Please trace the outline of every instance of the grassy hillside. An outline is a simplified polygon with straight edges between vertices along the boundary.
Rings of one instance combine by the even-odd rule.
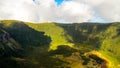
[[[48,23],[36,24],[30,23],[26,23],[28,26],[38,31],[42,31],[45,32],[45,35],[50,36],[52,41],[51,44],[50,49],[54,49],[53,50],[57,48],[58,45],[64,45],[62,44],[67,45],[69,45],[71,47],[74,45],[68,41],[73,39],[71,38],[72,37],[67,34],[66,33],[63,27],[62,29],[61,27],[56,25],[56,23]],[[66,39],[66,37],[67,37],[67,38]]]
[[[120,63],[120,48],[119,50],[120,44],[120,23],[107,23],[109,24],[101,23],[80,23],[68,24],[48,23],[44,23],[36,24],[25,22],[10,20],[2,20],[0,24],[1,29],[8,32],[10,35],[23,49],[22,57],[16,57],[12,59],[16,62],[18,62],[18,67],[23,66],[22,68],[29,67],[29,66],[32,68],[88,68],[90,67],[95,68],[99,68],[103,67],[104,68],[109,68],[107,67],[114,68],[112,67],[118,68]],[[2,48],[1,42],[0,45]],[[24,64],[25,62],[25,66]]]

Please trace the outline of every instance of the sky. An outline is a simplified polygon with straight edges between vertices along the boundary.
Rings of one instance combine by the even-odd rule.
[[[120,0],[0,0],[0,20],[18,20],[30,22],[36,23],[45,22],[51,22],[68,23],[74,23],[91,22],[119,22],[120,20],[120,10],[119,3],[120,5]]]
[[[55,1],[59,7],[63,2],[65,0],[55,0]]]

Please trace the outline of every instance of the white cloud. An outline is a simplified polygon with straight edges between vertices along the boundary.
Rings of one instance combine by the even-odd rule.
[[[29,0],[0,0],[0,4],[1,2],[0,7],[0,19],[13,19],[27,21],[35,21],[33,22],[37,21],[36,16],[36,8],[33,2]]]
[[[100,4],[106,0],[73,0],[75,1],[86,4],[93,6],[96,6]]]
[[[76,0],[68,1],[64,1],[62,5],[58,7],[54,0],[36,0],[35,3],[31,0],[0,0],[0,17],[1,21],[3,19],[11,19],[27,21],[33,22],[37,22],[54,21],[60,21],[64,22],[62,21],[69,22],[85,22],[92,19],[97,19],[97,18],[95,18],[97,14],[97,17],[98,15],[100,19],[105,19],[105,20],[110,22],[111,21],[120,21],[120,10],[119,3],[120,5],[120,0]],[[98,19],[98,21],[99,22],[100,20]]]
[[[120,0],[105,0],[104,2],[99,5],[96,9],[100,16],[107,20],[108,22],[119,21],[120,21],[120,10],[119,3],[120,5]]]
[[[50,1],[46,0],[42,1],[41,0],[37,0],[36,2],[38,7],[39,17],[40,19],[39,20],[40,22],[49,21],[60,21],[64,22],[62,21],[67,22],[81,22],[89,20],[92,16],[92,12],[93,13],[90,9],[90,7],[81,3],[79,3],[72,1],[65,2],[64,0],[63,4],[59,7],[57,6],[54,0],[48,0]]]
[[[85,5],[81,3],[73,2],[75,1],[68,2],[64,2],[62,6],[61,4],[61,7],[58,7],[54,0],[36,0],[34,4],[32,1],[33,0],[0,0],[0,3],[3,3],[1,4],[0,5],[0,14],[1,12],[0,17],[0,19],[13,19],[26,21],[37,22],[52,21],[58,21],[62,20],[63,22],[63,20],[67,22],[79,22],[86,21],[91,18],[91,12],[89,9],[89,6]],[[88,12],[89,10],[90,12]]]
[[[37,11],[38,11],[39,18],[39,22],[52,21],[56,21],[57,17],[58,18],[57,14],[58,10],[57,6],[54,0],[48,0],[50,1],[46,0],[36,0],[36,5],[38,9]]]
[[[92,17],[94,13],[89,6],[85,4],[72,1],[68,1],[70,2],[65,2],[61,5],[60,9],[61,13],[61,16],[65,21],[70,22],[85,22],[92,18]]]
[[[120,10],[119,3],[120,5],[120,0],[73,0],[78,2],[82,3],[81,2],[85,4],[88,4],[92,9],[93,7],[93,10],[97,15],[106,20],[106,22],[111,22],[120,21]],[[98,21],[99,21],[99,20],[98,19]]]

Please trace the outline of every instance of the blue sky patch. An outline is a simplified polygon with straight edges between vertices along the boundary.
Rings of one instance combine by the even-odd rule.
[[[60,6],[64,0],[55,0],[55,2],[56,2],[58,6]]]
[[[59,7],[64,1],[72,1],[70,0],[55,0],[55,1]]]

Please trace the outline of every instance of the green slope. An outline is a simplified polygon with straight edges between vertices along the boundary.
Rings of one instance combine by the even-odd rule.
[[[45,32],[45,35],[50,36],[52,41],[51,40],[51,44],[50,49],[54,49],[53,50],[57,48],[58,45],[64,45],[62,44],[67,45],[71,47],[74,45],[70,42],[68,41],[73,39],[70,37],[72,36],[70,36],[67,34],[66,33],[63,27],[62,29],[61,27],[56,25],[56,23],[46,23],[38,24],[26,23],[28,26],[38,31],[42,31]],[[66,39],[66,37],[67,37],[67,38]]]
[[[120,48],[119,50],[120,44],[120,23],[107,23],[109,24],[101,23],[87,23],[65,24],[49,23],[45,23],[35,24],[26,22],[26,23],[20,21],[8,20],[2,20],[4,21],[0,21],[0,27],[1,27],[10,34],[12,38],[13,38],[18,42],[19,42],[24,49],[25,51],[25,56],[27,59],[31,59],[30,63],[34,66],[42,68],[42,67],[49,68],[49,67],[54,68],[59,68],[63,67],[68,68],[66,67],[75,68],[83,68],[90,67],[99,68],[97,65],[102,65],[102,63],[107,62],[108,62],[108,59],[103,59],[103,57],[109,58],[110,66],[111,68],[115,66],[117,66],[114,68],[118,68],[118,67],[120,63]],[[92,59],[91,57],[86,57],[84,54],[87,53],[89,54],[89,51],[91,56],[92,54]],[[92,53],[95,52],[93,50],[98,51],[96,52],[100,52],[98,53]],[[101,60],[100,64],[99,62],[98,64],[97,60]],[[101,53],[104,55],[100,56],[99,55],[101,54],[98,54]],[[93,55],[97,54],[96,55],[96,56]],[[97,64],[96,65],[92,65],[95,64]],[[93,51],[93,52],[90,52],[91,51]],[[73,57],[75,58],[70,58]],[[79,57],[81,58],[76,58]],[[47,64],[48,62],[48,66]],[[55,65],[56,63],[56,67]]]

